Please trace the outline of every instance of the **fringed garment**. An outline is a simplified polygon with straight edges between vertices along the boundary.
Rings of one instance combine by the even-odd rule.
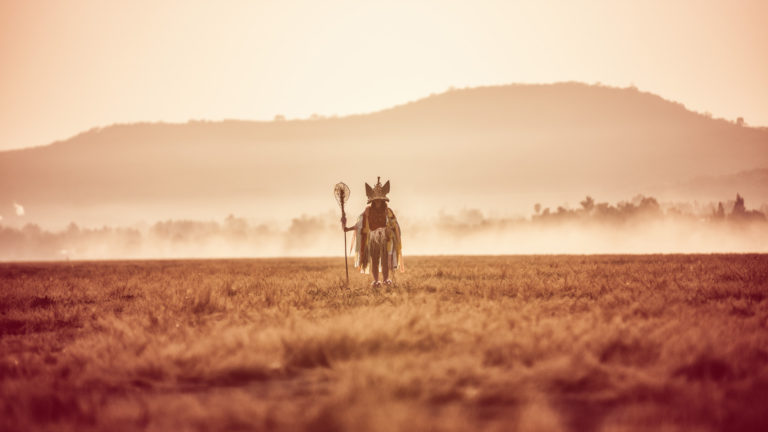
[[[362,273],[369,274],[371,265],[371,250],[377,247],[386,248],[386,253],[385,258],[389,264],[389,268],[393,270],[398,269],[402,272],[404,268],[402,253],[401,233],[400,228],[393,211],[389,208],[386,209],[386,222],[385,226],[374,230],[370,229],[369,219],[370,207],[366,207],[365,211],[360,215],[355,227],[353,239],[350,252],[354,251],[355,255],[355,259],[354,266]]]

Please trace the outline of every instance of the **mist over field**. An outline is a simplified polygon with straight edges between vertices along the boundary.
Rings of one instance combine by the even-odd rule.
[[[466,209],[456,212],[441,212],[431,218],[414,218],[395,210],[404,234],[405,255],[459,254],[464,255],[512,254],[562,254],[768,252],[768,222],[764,211],[749,209],[739,194],[734,201],[709,205],[673,204],[661,205],[654,198],[641,196],[615,204],[595,201],[592,197],[586,197],[577,208],[549,208],[536,204],[531,217],[493,217],[477,209]],[[339,212],[329,212],[292,218],[289,223],[262,223],[231,215],[222,220],[169,220],[127,227],[86,228],[73,223],[63,230],[46,230],[32,224],[18,228],[0,227],[0,260],[119,259],[125,258],[327,256],[340,256],[343,252],[343,240],[339,222]],[[352,233],[347,235],[347,246],[352,246]],[[350,215],[348,225],[354,223],[355,217]]]
[[[304,256],[339,256],[342,252],[338,210],[330,192],[335,183],[344,179],[353,191],[347,206],[351,222],[365,205],[363,184],[379,176],[392,182],[391,202],[404,232],[405,254],[765,252],[768,200],[768,130],[691,111],[683,105],[637,89],[567,82],[543,85],[512,85],[454,89],[373,113],[343,117],[281,118],[270,121],[191,121],[185,124],[139,123],[97,128],[46,146],[0,153],[0,260],[131,258]],[[583,204],[587,193],[603,202]],[[736,209],[737,192],[748,202]],[[652,197],[654,206],[640,203],[643,197]]]

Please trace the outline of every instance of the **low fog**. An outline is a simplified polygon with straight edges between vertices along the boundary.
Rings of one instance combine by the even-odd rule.
[[[413,218],[404,210],[397,212],[402,230],[405,255],[457,254],[462,255],[509,254],[709,253],[714,252],[768,252],[768,207],[764,203],[759,210],[748,209],[743,198],[737,195],[733,201],[706,204],[690,203],[659,203],[655,198],[640,196],[617,203],[599,202],[588,196],[576,208],[552,207],[538,203],[533,205],[529,217],[495,217],[470,208],[454,212],[441,211],[430,217]],[[170,258],[342,256],[344,243],[339,221],[339,212],[328,211],[265,223],[231,215],[221,220],[167,220],[128,226],[106,226],[99,228],[83,228],[74,223],[61,230],[47,230],[35,224],[16,227],[0,224],[0,259],[8,261],[27,260],[69,260]],[[347,233],[347,246],[351,247],[353,234]],[[354,217],[350,216],[348,224],[354,223]]]

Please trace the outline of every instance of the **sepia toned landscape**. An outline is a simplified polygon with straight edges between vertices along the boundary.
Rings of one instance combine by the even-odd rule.
[[[768,2],[562,0],[390,1],[136,0],[0,1],[0,407],[0,432],[161,431],[281,431],[762,432],[768,430],[768,48]]]
[[[766,427],[764,407],[768,401],[768,258],[764,255],[615,255],[605,256],[409,257],[408,272],[396,274],[395,287],[371,289],[365,276],[352,273],[350,287],[345,289],[339,259],[291,259],[37,263],[1,264],[0,373],[1,429],[8,431],[43,430],[300,430],[315,431],[496,430],[599,431],[605,430],[760,431]]]

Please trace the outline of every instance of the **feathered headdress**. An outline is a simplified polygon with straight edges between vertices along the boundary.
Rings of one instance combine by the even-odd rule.
[[[368,198],[368,204],[375,200],[384,200],[388,202],[389,200],[386,196],[390,190],[390,182],[388,181],[382,186],[380,181],[380,177],[377,177],[377,183],[372,189],[366,182],[365,184],[366,194]]]

